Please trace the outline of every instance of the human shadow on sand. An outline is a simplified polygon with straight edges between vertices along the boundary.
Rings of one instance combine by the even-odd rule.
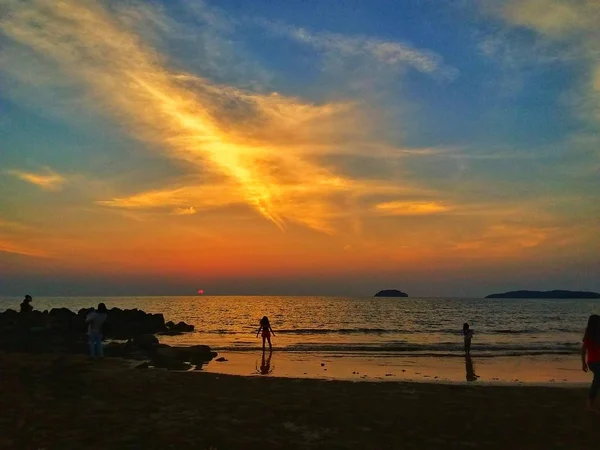
[[[474,364],[472,359],[470,355],[465,355],[465,362],[466,380],[469,382],[476,381],[480,377],[479,376],[475,374]]]

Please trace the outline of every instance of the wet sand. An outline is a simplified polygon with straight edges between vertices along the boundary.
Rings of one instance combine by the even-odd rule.
[[[600,442],[600,415],[583,411],[586,389],[558,389],[554,387],[458,385],[427,383],[376,383],[279,378],[268,376],[243,377],[211,374],[203,371],[194,373],[131,369],[129,363],[119,360],[89,361],[86,357],[39,355],[0,354],[0,448],[47,449],[163,449],[167,448],[230,449],[447,449],[471,448],[486,449],[595,449]]]
[[[574,355],[552,355],[497,357],[482,357],[474,354],[469,358],[459,357],[405,356],[392,355],[354,354],[334,354],[294,352],[273,352],[270,362],[267,350],[264,361],[260,352],[223,352],[218,355],[225,358],[226,362],[212,361],[202,369],[207,372],[247,376],[258,376],[265,372],[274,377],[299,378],[356,381],[400,381],[446,383],[471,383],[500,385],[511,384],[556,385],[572,387],[588,386],[592,377],[581,370],[580,356]]]

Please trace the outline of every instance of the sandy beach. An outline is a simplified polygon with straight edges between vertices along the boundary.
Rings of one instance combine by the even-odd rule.
[[[600,439],[600,416],[583,410],[586,393],[584,388],[560,389],[555,387],[459,385],[402,382],[376,383],[266,377],[229,376],[200,372],[174,372],[134,369],[124,360],[91,361],[81,356],[2,354],[0,380],[0,448],[45,449],[195,448],[206,449],[296,449],[379,449],[468,448],[491,449],[519,448],[528,449],[573,449],[596,448]]]

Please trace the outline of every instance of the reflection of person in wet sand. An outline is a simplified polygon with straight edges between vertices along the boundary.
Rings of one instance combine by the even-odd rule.
[[[470,356],[471,355],[465,355],[465,359],[466,379],[468,381],[476,381],[479,377],[475,374],[473,362]]]
[[[265,351],[263,351],[262,356],[262,360],[260,370],[257,369],[257,372],[263,375],[265,375],[270,374],[273,370],[271,367],[271,365],[272,351],[269,352],[268,358],[265,359]]]

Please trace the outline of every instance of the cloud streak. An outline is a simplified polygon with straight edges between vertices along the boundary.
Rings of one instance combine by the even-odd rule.
[[[284,36],[294,41],[314,48],[322,53],[334,58],[366,59],[375,65],[393,70],[400,70],[411,67],[421,72],[431,74],[439,74],[448,79],[454,78],[459,74],[456,69],[445,65],[442,58],[434,52],[415,48],[408,44],[395,41],[391,41],[365,36],[349,36],[337,33],[323,32],[315,32],[304,28],[257,19],[256,23],[277,36]],[[373,64],[369,66],[373,70]]]
[[[32,184],[44,190],[51,191],[58,191],[62,189],[67,180],[65,177],[47,168],[44,172],[40,173],[29,172],[18,170],[8,170],[5,172],[24,181]]]

